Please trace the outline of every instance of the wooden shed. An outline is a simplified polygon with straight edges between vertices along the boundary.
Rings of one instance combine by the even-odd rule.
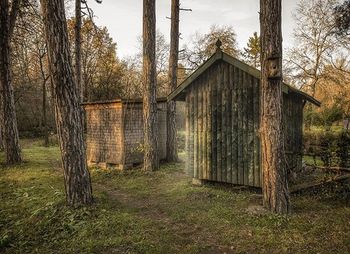
[[[113,167],[121,169],[130,168],[143,162],[143,150],[142,146],[144,138],[143,123],[143,104],[141,99],[133,100],[120,100],[84,103],[83,104],[86,113],[87,135],[86,140],[88,165],[97,165],[103,167]],[[157,99],[158,105],[158,122],[159,126],[158,130],[159,152],[160,159],[165,159],[166,155],[166,98]]]
[[[216,53],[202,65],[168,96],[168,100],[186,101],[186,149],[187,153],[186,164],[186,171],[198,182],[204,180],[229,183],[248,186],[261,187],[262,175],[261,165],[259,128],[260,120],[260,71],[217,49]],[[285,137],[285,147],[287,159],[287,166],[290,170],[302,167],[302,137],[303,107],[307,101],[319,106],[320,102],[308,95],[290,86],[283,84],[283,117]]]

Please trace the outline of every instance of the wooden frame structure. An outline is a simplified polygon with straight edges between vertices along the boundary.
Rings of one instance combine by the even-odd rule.
[[[204,63],[175,90],[168,96],[168,100],[186,101],[186,149],[187,153],[186,164],[186,171],[198,182],[203,180],[221,182],[258,187],[261,187],[260,136],[259,138],[260,116],[260,71],[223,52],[219,47],[215,54]],[[303,92],[286,84],[283,84],[283,96],[284,100],[283,113],[285,136],[286,163],[289,170],[300,168],[302,164],[302,133],[303,107],[307,101],[319,107],[320,102]]]
[[[82,103],[86,113],[87,133],[86,141],[87,151],[87,159],[89,166],[96,165],[104,168],[108,167],[112,167],[120,169],[127,169],[140,164],[143,162],[143,144],[144,140],[143,111],[143,103],[141,99],[126,100],[122,99],[117,100]],[[158,130],[157,132],[158,138],[159,159],[163,160],[166,156],[166,98],[160,98],[157,100],[158,116]]]

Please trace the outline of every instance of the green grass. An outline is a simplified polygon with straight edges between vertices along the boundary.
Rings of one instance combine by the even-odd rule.
[[[345,128],[341,125],[333,125],[335,126],[330,126],[328,130],[325,127],[321,126],[311,126],[307,131],[315,132],[315,133],[319,132],[323,132],[327,131],[331,132],[336,133],[342,132],[344,129]]]
[[[261,207],[261,196],[256,191],[231,186],[209,185],[202,187],[195,187],[190,184],[190,179],[182,173],[184,164],[164,164],[159,172],[144,173],[139,170],[120,172],[95,168],[91,169],[95,204],[87,208],[72,209],[65,206],[65,198],[59,151],[57,147],[42,148],[39,142],[26,140],[23,144],[24,164],[12,167],[2,167],[0,177],[0,252],[7,253],[234,253],[350,253],[350,210],[348,192],[325,190],[316,194],[307,194],[292,196],[293,212],[291,216],[285,217],[267,213]]]
[[[315,158],[312,156],[308,156],[304,155],[303,157],[303,161],[308,165],[320,166],[324,166],[324,164],[320,158],[319,156],[315,156]]]

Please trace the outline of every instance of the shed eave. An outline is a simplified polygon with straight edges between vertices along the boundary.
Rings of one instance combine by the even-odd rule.
[[[286,84],[283,85],[287,86],[290,91],[298,94],[301,96],[307,101],[317,106],[318,107],[322,106],[321,105],[321,102],[316,99],[310,95],[298,89]]]
[[[178,100],[182,101],[184,100],[183,96],[181,96],[185,89],[187,87],[196,79],[218,60],[223,58],[223,53],[222,51],[218,51],[214,54],[206,61],[199,67],[176,88],[173,92],[168,95],[168,101],[174,100]]]

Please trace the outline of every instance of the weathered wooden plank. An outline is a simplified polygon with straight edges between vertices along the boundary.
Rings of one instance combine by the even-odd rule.
[[[254,117],[254,153],[253,151],[254,157],[254,186],[257,187],[261,187],[260,170],[261,170],[260,165],[260,161],[259,157],[260,151],[260,137],[259,133],[260,123],[260,82],[258,79],[254,78],[254,92],[253,90],[254,97],[253,101],[254,107],[253,105]]]
[[[207,101],[208,95],[208,72],[206,72],[205,79],[203,82],[204,86],[203,91],[203,136],[203,177],[204,179],[208,179],[208,160],[207,156],[208,152],[207,145],[207,136],[208,128],[207,124],[208,116],[208,99]]]
[[[244,81],[243,83],[244,87],[243,91],[244,97],[243,107],[244,111],[243,129],[244,137],[243,135],[244,163],[244,185],[249,185],[249,110],[248,112],[249,104],[249,90],[250,76],[247,72],[243,72],[243,77]]]
[[[230,66],[231,79],[231,85],[233,86],[232,95],[232,113],[233,117],[232,118],[232,151],[232,183],[237,184],[239,184],[238,179],[239,164],[238,163],[238,85],[237,83],[239,79],[238,76],[238,70],[232,66]]]
[[[186,121],[185,125],[186,131],[185,148],[186,154],[186,161],[185,170],[186,174],[190,175],[190,150],[189,145],[190,127],[190,105],[189,94],[187,94],[186,97],[185,112],[186,110]]]
[[[206,85],[205,83],[206,79],[206,75],[203,75],[203,80],[201,86],[201,115],[202,113],[201,122],[201,135],[200,139],[201,147],[201,161],[202,165],[201,169],[202,173],[202,179],[206,179],[206,175],[205,156],[205,93]]]
[[[292,152],[290,151],[289,150],[289,138],[290,134],[288,131],[289,126],[288,126],[286,122],[289,117],[289,101],[287,97],[289,95],[284,94],[283,97],[282,117],[283,130],[284,138],[284,144],[285,152],[287,151]],[[286,158],[287,158],[285,167],[286,165],[287,170],[289,170],[289,161],[290,161],[289,157],[290,156],[285,153]]]
[[[204,116],[204,92],[205,86],[204,81],[205,83],[205,78],[203,75],[202,80],[200,86],[200,115],[201,113],[200,122],[200,135],[199,142],[200,146],[199,147],[200,155],[199,159],[201,163],[200,172],[201,170],[200,177],[201,179],[205,179],[205,171],[204,152]]]
[[[224,63],[221,63],[221,72],[222,77],[223,77],[221,81],[223,83],[221,84],[222,90],[222,95],[221,116],[221,138],[222,136],[221,143],[221,154],[222,170],[221,168],[222,173],[222,177],[221,181],[223,182],[227,182],[227,149],[226,145],[227,133],[226,129],[227,121],[227,103],[228,97],[227,80],[227,76],[226,63],[222,62]]]
[[[335,182],[348,182],[350,179],[350,174],[345,174],[343,175],[339,175],[333,178],[329,179],[325,181],[318,181],[311,183],[303,183],[292,187],[290,190],[291,193],[299,193],[299,192],[308,190],[313,189],[324,189],[326,186]]]
[[[293,153],[292,156],[292,166],[293,170],[295,170],[297,165],[296,164],[297,162],[296,157],[297,157],[295,153],[296,153],[297,136],[296,133],[297,125],[296,127],[297,122],[297,118],[296,111],[297,108],[294,100],[291,100],[291,111],[293,124],[291,125],[292,131],[291,130],[292,135],[291,142],[291,146],[290,148]]]
[[[254,77],[253,77],[249,75],[248,82],[248,103],[247,108],[248,128],[248,141],[247,139],[248,147],[248,180],[249,186],[254,186],[254,134],[254,112],[253,101],[254,97],[253,88]]]
[[[231,85],[231,69],[229,64],[226,64],[225,83],[225,84],[227,88],[227,119],[226,126],[227,134],[225,138],[226,139],[227,157],[227,166],[226,178],[227,182],[232,183],[232,91],[233,87]]]
[[[237,127],[238,137],[238,184],[244,185],[244,166],[243,159],[244,161],[243,154],[243,107],[242,109],[243,103],[243,72],[239,69],[237,69],[238,73],[237,89],[237,93],[238,113],[238,120],[237,118],[238,123]]]
[[[189,168],[190,176],[193,177],[194,177],[194,97],[192,89],[190,89],[189,92],[189,98],[190,104],[189,108],[190,114],[190,122],[189,127],[190,131],[189,140]]]
[[[203,179],[203,173],[202,154],[202,122],[203,118],[202,109],[202,95],[203,83],[202,85],[203,80],[203,76],[202,76],[197,79],[198,84],[197,85],[197,95],[198,99],[197,104],[197,150],[198,170],[198,177],[199,179]]]
[[[215,74],[218,70],[218,66],[213,66],[213,72],[211,76],[212,98],[212,119],[211,117],[212,123],[212,152],[212,160],[211,158],[212,164],[212,179],[213,181],[217,181],[218,170],[217,169],[217,117],[218,113],[217,104],[218,91],[217,84],[217,78]]]
[[[206,71],[210,68],[212,67],[212,66],[217,60],[222,58],[222,53],[220,52],[218,52],[211,57],[204,63],[194,72],[179,86],[169,95],[168,100],[172,100],[180,94],[181,94],[181,92],[191,84],[195,82],[199,76],[200,77]]]
[[[217,117],[216,115],[217,121],[217,129],[216,133],[217,137],[217,155],[216,153],[217,161],[217,178],[216,180],[220,182],[222,181],[222,84],[223,86],[222,65],[218,63],[217,67],[217,71],[216,75],[217,79],[217,102],[216,100],[217,108]]]
[[[194,155],[194,178],[198,178],[198,93],[197,89],[196,84],[193,84],[192,89],[193,96],[194,100],[194,140],[194,147],[193,151]]]
[[[213,118],[212,111],[212,85],[211,81],[212,73],[212,69],[211,67],[208,71],[208,114],[207,129],[208,127],[207,136],[207,148],[208,154],[207,153],[208,166],[208,179],[211,180],[213,179],[212,160],[212,137],[213,139],[212,130],[212,116]]]
[[[303,101],[304,100],[300,99],[300,103],[298,113],[299,118],[298,132],[299,140],[298,151],[300,151],[300,155],[298,159],[298,170],[301,170],[302,168],[302,155],[303,149],[302,151],[303,137],[303,105]]]

